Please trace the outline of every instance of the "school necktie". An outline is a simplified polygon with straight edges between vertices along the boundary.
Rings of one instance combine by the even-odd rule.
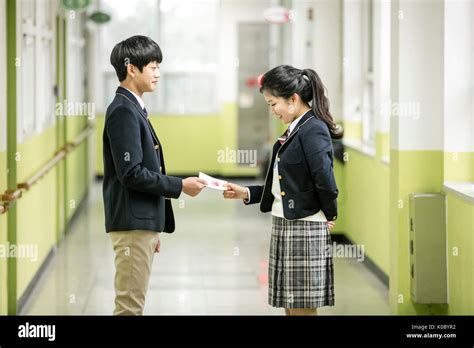
[[[148,122],[150,129],[158,144],[157,143],[155,148],[158,149],[160,144],[157,136],[152,124],[151,123],[148,117],[148,113],[145,107],[142,109]]]
[[[288,128],[282,136],[278,138],[278,139],[281,145],[282,144],[286,141],[286,140],[288,137],[290,132],[290,128]]]

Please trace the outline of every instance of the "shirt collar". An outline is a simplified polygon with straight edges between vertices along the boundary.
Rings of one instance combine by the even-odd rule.
[[[121,88],[123,88],[130,92],[136,99],[140,105],[140,106],[143,110],[145,108],[145,104],[141,97],[140,97],[132,91],[130,89],[123,87]]]
[[[311,109],[309,110],[295,119],[290,125],[289,128],[289,133],[291,134],[303,116],[304,116],[309,112],[311,111]]]

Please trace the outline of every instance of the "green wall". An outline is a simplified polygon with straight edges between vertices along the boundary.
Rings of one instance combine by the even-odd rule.
[[[90,178],[88,178],[88,169],[87,165],[88,161],[87,156],[87,142],[84,142],[71,152],[65,159],[66,171],[66,192],[65,196],[66,210],[66,219],[69,221],[79,206],[87,191],[88,183],[90,182]],[[66,118],[67,136],[67,141],[72,142],[77,135],[87,126],[87,117],[78,116],[74,117]]]
[[[474,238],[473,234],[474,228],[474,202],[470,202],[449,192],[447,194],[447,233],[448,277],[449,315],[474,315]]]
[[[389,272],[389,198],[389,167],[374,156],[369,156],[351,148],[346,148],[347,161],[344,167],[344,178],[342,185],[343,197],[341,203],[340,214],[344,221],[344,232],[354,243],[363,245],[366,254],[387,276]]]
[[[84,142],[66,156],[66,159],[53,169],[28,191],[24,192],[22,198],[17,201],[17,244],[36,245],[38,249],[38,258],[34,262],[30,259],[21,258],[17,259],[17,297],[20,298],[51,250],[60,240],[65,229],[59,223],[58,215],[66,216],[68,223],[84,198],[91,178],[87,178],[87,143]],[[22,159],[18,163],[18,182],[22,182],[30,177],[53,156],[58,147],[53,139],[56,139],[57,130],[55,125],[39,135],[32,137],[17,147]],[[71,140],[84,128],[86,118],[72,118],[66,120],[69,137],[67,141]],[[67,169],[65,182],[66,190],[62,190],[58,183],[60,179],[59,173],[63,168]],[[65,195],[61,205],[58,199],[61,195]]]
[[[414,303],[410,297],[409,235],[409,193],[437,193],[441,192],[443,181],[443,153],[439,151],[398,151],[392,150],[390,157],[391,174],[390,178],[390,224],[391,228],[390,247],[391,258],[390,281],[390,305],[392,314],[406,314],[410,315],[417,314],[446,314],[446,305],[422,305]]]
[[[335,160],[334,163],[334,172],[337,186],[339,190],[338,201],[338,217],[334,228],[331,232],[332,235],[340,234],[346,232],[346,221],[347,213],[346,209],[347,205],[346,203],[347,199],[346,188],[345,190],[346,171],[345,164],[340,163],[339,161]]]
[[[56,188],[56,171],[52,170],[28,191],[24,192],[22,198],[17,201],[17,244],[36,245],[38,249],[38,259],[33,263],[31,259],[17,258],[17,276],[18,281],[17,296],[20,297],[56,242],[56,213],[57,205],[55,192]],[[17,165],[18,182],[23,182],[29,178],[51,158],[56,150],[56,142],[50,140],[55,138],[56,127],[51,127],[39,135],[33,137],[18,145],[17,149],[21,157]]]
[[[0,258],[0,315],[4,315],[7,314],[7,263],[5,258]],[[0,152],[0,194],[4,192],[7,187],[7,182],[5,172],[6,174],[6,152]],[[7,238],[7,219],[8,213],[0,215],[0,245],[5,245]]]
[[[474,152],[444,152],[444,169],[445,181],[467,181],[474,182]]]
[[[342,190],[340,199],[339,228],[355,243],[364,245],[366,254],[381,269],[389,276],[390,288],[389,293],[391,313],[404,315],[443,314],[474,314],[473,270],[474,262],[474,242],[472,234],[474,223],[473,204],[448,192],[447,199],[448,272],[449,305],[421,305],[412,302],[410,296],[409,235],[409,212],[408,202],[409,194],[413,192],[443,192],[443,181],[474,182],[474,153],[444,153],[440,151],[390,151],[389,135],[378,133],[376,137],[376,156],[365,155],[361,151],[346,147],[346,162],[344,166],[336,164],[336,177],[339,185]],[[344,123],[345,139],[361,139],[361,126],[355,122]],[[460,246],[458,256],[453,255],[453,246]],[[382,157],[390,158],[390,165],[382,163]]]
[[[446,211],[447,215],[447,246],[448,280],[448,313],[451,315],[474,315],[474,239],[473,235],[474,227],[474,203],[462,198],[447,190],[447,207]],[[474,182],[474,152],[444,152],[444,181],[470,182]]]
[[[61,239],[68,223],[86,193],[91,178],[88,178],[87,143],[82,143],[28,190],[23,192],[22,196],[6,214],[0,215],[0,243],[6,243],[9,234],[10,242],[21,246],[30,245],[38,251],[37,259],[17,257],[13,262],[8,262],[10,272],[7,276],[7,259],[0,258],[0,314],[16,314],[18,309],[15,303],[24,293],[52,249]],[[87,124],[87,118],[71,116],[66,119],[58,117],[55,126],[29,137],[19,145],[16,139],[17,114],[16,109],[16,71],[14,67],[16,56],[15,50],[16,44],[16,0],[8,0],[7,31],[8,54],[7,65],[14,68],[7,68],[7,102],[8,154],[4,152],[0,153],[0,194],[8,188],[16,188],[17,183],[27,180],[46,164],[65,143],[73,141]],[[59,100],[63,100],[66,93],[64,46],[64,21],[58,18],[57,23],[57,63],[56,70],[60,95]],[[75,208],[71,209],[70,200],[75,200]],[[4,175],[7,171],[7,162],[9,170],[8,175]],[[19,158],[14,155],[18,152]]]

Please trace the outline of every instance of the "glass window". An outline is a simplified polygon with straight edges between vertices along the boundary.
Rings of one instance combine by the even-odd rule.
[[[191,2],[184,0],[160,0],[160,35],[164,56],[164,60],[161,71],[162,77],[162,93],[159,94],[160,110],[166,113],[211,113],[217,111],[216,85],[216,67],[217,55],[216,51],[217,39],[217,23],[219,4],[217,0],[199,0]]]
[[[19,14],[17,26],[17,31],[21,34],[17,43],[17,53],[19,58],[17,62],[18,118],[18,141],[22,142],[31,135],[40,133],[55,122],[54,111],[55,58],[54,49],[54,7],[51,1],[43,0],[38,1],[28,0],[17,1],[17,10]]]
[[[40,132],[54,123],[55,109],[54,110],[55,98],[54,92],[55,80],[55,63],[53,25],[54,21],[52,1],[41,0],[37,4],[37,27],[41,28],[41,36],[36,38],[37,42],[36,46],[38,50],[36,58],[36,68],[37,87],[36,91],[37,99],[36,107],[38,112],[36,116],[37,120],[36,131]]]
[[[162,49],[164,58],[160,68],[161,75],[157,93],[146,93],[143,98],[149,112],[176,113],[207,113],[216,111],[216,73],[217,15],[219,2],[215,0],[198,0],[194,1],[178,0],[140,0],[132,2],[120,0],[104,0],[101,4],[112,16],[111,22],[101,28],[101,46],[103,51],[101,64],[104,68],[102,72],[104,84],[104,110],[110,102],[116,87],[119,83],[112,67],[109,62],[110,54],[115,44],[133,35],[145,35],[150,37],[158,43]],[[143,21],[143,13],[148,13],[147,20]]]
[[[363,35],[362,39],[363,45],[363,54],[362,58],[363,68],[363,83],[362,106],[362,132],[363,142],[371,146],[375,144],[375,127],[374,102],[374,74],[373,63],[374,51],[373,32],[374,28],[373,23],[374,16],[373,9],[373,0],[365,0],[362,2],[363,16],[362,20],[363,28]]]
[[[103,81],[104,95],[103,105],[99,106],[104,111],[113,98],[116,88],[119,84],[115,71],[110,63],[110,55],[114,46],[119,42],[129,37],[136,35],[144,35],[150,37],[158,43],[163,50],[163,44],[158,40],[159,4],[158,0],[138,0],[134,1],[122,0],[103,0],[101,3],[101,8],[111,15],[111,21],[100,28],[100,42],[101,51],[99,64]],[[145,93],[144,99],[148,112],[156,111],[157,105],[157,97],[155,93]],[[161,85],[161,80],[158,86],[158,93],[160,93]],[[143,13],[147,13],[146,20],[143,20]],[[165,51],[165,60],[168,56]]]
[[[74,104],[84,102],[85,98],[85,35],[84,30],[85,26],[84,19],[85,21],[84,14],[76,11],[71,11],[67,17],[67,77],[67,101]],[[74,109],[76,113],[79,110]]]

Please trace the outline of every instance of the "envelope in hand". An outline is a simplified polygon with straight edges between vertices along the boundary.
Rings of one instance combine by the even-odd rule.
[[[227,184],[227,181],[217,179],[205,174],[201,172],[199,172],[199,178],[205,180],[207,183],[207,187],[218,190],[222,190],[224,191],[228,189],[222,185]]]

